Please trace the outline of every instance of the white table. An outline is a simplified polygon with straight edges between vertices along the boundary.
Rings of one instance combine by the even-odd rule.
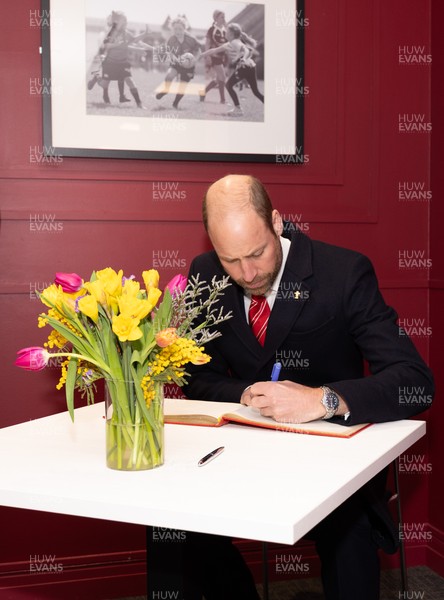
[[[231,425],[215,428],[166,425],[165,465],[152,471],[120,472],[108,469],[105,464],[105,428],[103,403],[75,410],[75,425],[71,423],[68,412],[0,429],[0,505],[117,521],[226,535],[243,538],[288,544],[293,544],[355,491],[425,434],[425,422],[412,420],[373,425],[350,439],[343,439],[304,435]],[[222,444],[226,451],[203,468],[197,466],[198,459]]]

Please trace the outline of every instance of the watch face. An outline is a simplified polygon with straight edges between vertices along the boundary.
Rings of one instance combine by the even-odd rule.
[[[326,415],[322,418],[328,419],[334,416],[339,406],[339,399],[336,393],[329,388],[323,386],[324,395],[322,399],[322,403],[326,410]]]

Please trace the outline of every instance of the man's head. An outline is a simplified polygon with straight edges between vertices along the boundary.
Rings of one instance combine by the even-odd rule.
[[[267,193],[260,181],[248,175],[229,175],[212,184],[207,191],[203,204],[203,220],[210,239],[225,271],[248,293],[262,296],[269,290],[282,264],[282,251],[279,238],[283,229],[282,219],[277,210],[273,209]]]

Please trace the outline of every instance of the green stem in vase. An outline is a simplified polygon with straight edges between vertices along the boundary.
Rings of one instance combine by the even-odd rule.
[[[107,424],[107,448],[108,466],[123,470],[136,470],[156,467],[162,464],[163,448],[163,412],[162,408],[163,388],[161,384],[155,384],[155,395],[148,409],[139,381],[136,377],[132,382],[121,382],[113,380],[107,380],[108,398],[107,403],[112,403],[113,413]],[[134,417],[128,421],[121,409],[123,403],[122,398],[118,398],[119,393],[124,394],[126,403],[131,397],[135,403],[134,410]]]
[[[136,406],[135,412],[134,427],[134,436],[132,452],[131,457],[131,462],[133,465],[137,465],[138,459],[138,455],[141,455],[141,448],[139,448],[140,440],[141,438],[143,442],[143,432],[141,436],[141,428],[144,424],[140,424],[140,416],[137,404]]]

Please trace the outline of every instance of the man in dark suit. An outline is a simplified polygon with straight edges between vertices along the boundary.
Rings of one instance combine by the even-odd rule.
[[[238,402],[258,408],[263,415],[282,422],[305,422],[326,417],[345,426],[358,423],[390,421],[409,417],[429,407],[433,393],[433,380],[430,372],[407,336],[400,336],[396,312],[384,303],[371,262],[359,253],[312,240],[301,233],[294,233],[290,240],[283,237],[284,224],[278,211],[273,209],[266,191],[258,180],[249,176],[229,175],[211,185],[203,202],[204,223],[215,251],[198,256],[192,263],[189,276],[198,275],[202,281],[228,274],[233,282],[222,298],[225,313],[231,309],[233,316],[220,327],[222,335],[206,345],[206,352],[213,358],[209,363],[192,370],[186,393],[190,398]],[[379,577],[378,546],[393,551],[396,547],[396,532],[390,522],[384,499],[385,476],[383,472],[350,498],[310,532],[322,562],[322,577],[327,600],[376,600],[379,596]],[[205,598],[258,598],[246,568],[236,564],[234,568],[246,585],[241,595],[221,591],[220,580],[206,584]],[[404,404],[401,400],[403,388],[422,388],[423,404]],[[225,540],[221,539],[227,572],[238,558]],[[282,366],[280,381],[269,381],[273,365],[277,360]],[[260,321],[261,332],[254,332],[249,322]],[[250,313],[256,303],[261,305],[259,317]],[[201,548],[205,546],[205,535],[199,538]],[[367,363],[370,375],[363,374]],[[217,545],[217,538],[211,537],[211,543]],[[341,468],[332,464],[329,469]]]

